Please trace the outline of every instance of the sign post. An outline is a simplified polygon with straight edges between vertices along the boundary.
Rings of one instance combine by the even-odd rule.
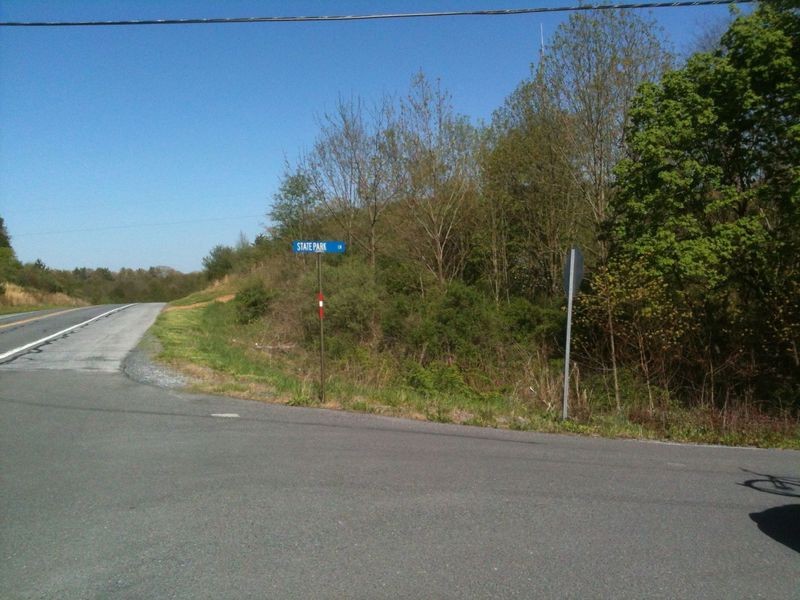
[[[565,350],[564,387],[562,409],[562,420],[568,419],[568,403],[570,372],[570,354],[572,315],[573,298],[575,293],[579,287],[583,276],[583,257],[579,249],[572,247],[565,262],[563,280],[565,292],[567,293],[567,324]]]
[[[324,403],[325,397],[325,386],[324,363],[324,300],[322,288],[322,276],[321,265],[322,253],[318,253],[317,256],[318,280],[319,291],[318,295],[319,309],[320,339],[320,401]]]
[[[318,301],[319,311],[320,333],[320,401],[324,403],[325,395],[325,376],[324,353],[324,300],[322,284],[322,255],[326,253],[335,253],[340,254],[345,252],[345,242],[335,241],[293,241],[293,253],[317,253],[318,285]]]

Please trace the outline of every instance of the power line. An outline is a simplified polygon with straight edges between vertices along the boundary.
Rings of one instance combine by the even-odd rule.
[[[654,2],[603,4],[551,7],[540,7],[513,9],[399,13],[356,15],[304,16],[279,16],[224,18],[162,19],[152,20],[81,21],[4,22],[0,22],[1,27],[68,27],[91,26],[185,25],[208,24],[311,22],[325,22],[354,21],[471,16],[498,16],[602,10],[693,7],[716,5],[743,4],[756,2],[758,0],[681,0],[669,2]]]
[[[114,230],[132,229],[146,227],[154,227],[200,223],[226,221],[249,218],[257,218],[264,215],[240,215],[236,216],[209,218],[150,223],[129,224],[77,229],[35,232],[19,233],[12,236],[15,238],[32,236],[64,234],[94,232]]]

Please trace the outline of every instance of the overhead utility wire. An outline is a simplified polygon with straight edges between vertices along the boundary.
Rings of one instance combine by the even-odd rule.
[[[263,215],[240,215],[238,216],[207,218],[149,223],[128,224],[75,229],[19,233],[15,234],[14,238],[45,235],[54,235],[103,231],[131,229],[146,227],[154,227],[201,223],[225,221],[248,218],[255,218]]]
[[[757,0],[682,0],[670,2],[651,2],[585,5],[554,7],[540,7],[513,9],[479,10],[439,12],[396,13],[357,15],[304,16],[280,16],[225,18],[163,19],[153,20],[82,21],[9,22],[0,22],[0,27],[63,27],[88,26],[149,25],[176,25],[209,24],[301,22],[321,22],[378,20],[420,18],[465,16],[501,16],[531,14],[600,10],[693,7],[715,5],[742,4],[755,2]]]

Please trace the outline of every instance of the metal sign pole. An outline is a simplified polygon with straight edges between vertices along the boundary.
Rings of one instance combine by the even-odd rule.
[[[317,254],[318,279],[319,285],[319,294],[318,298],[319,302],[320,341],[320,401],[324,403],[325,397],[325,386],[324,363],[324,331],[323,306],[322,275],[321,265],[322,253]]]
[[[575,277],[575,257],[576,249],[571,247],[570,252],[568,276],[569,280],[568,285],[568,296],[567,321],[564,379],[564,385],[562,411],[562,419],[566,420],[568,416],[569,372],[570,360],[571,324]]]
[[[317,253],[317,263],[319,290],[318,294],[320,329],[320,391],[319,396],[320,400],[324,402],[325,394],[325,375],[324,352],[324,300],[322,288],[322,253],[344,254],[345,250],[345,243],[341,241],[299,240],[294,240],[291,245],[294,253]]]

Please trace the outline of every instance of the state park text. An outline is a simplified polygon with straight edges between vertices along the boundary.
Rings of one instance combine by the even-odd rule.
[[[293,241],[293,251],[296,253],[345,253],[345,246],[344,242],[338,241]]]

